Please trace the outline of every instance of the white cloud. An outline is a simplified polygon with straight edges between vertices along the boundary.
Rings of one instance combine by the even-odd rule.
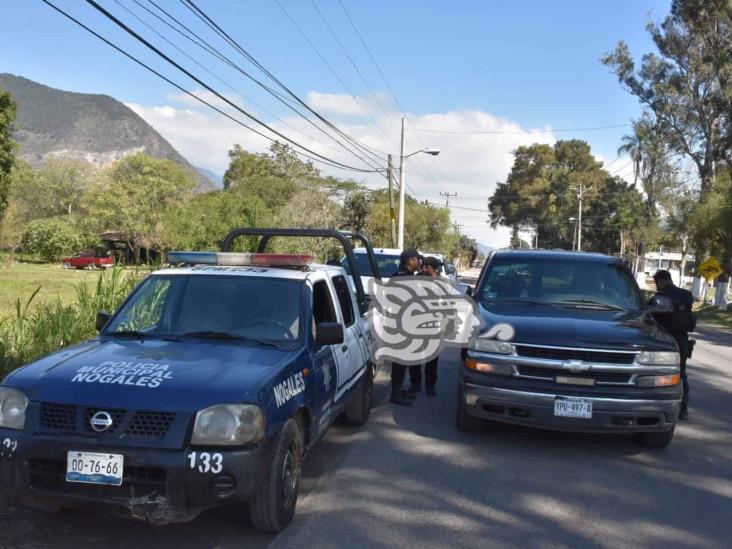
[[[442,152],[437,158],[421,154],[408,159],[405,171],[408,186],[416,196],[437,203],[444,203],[441,192],[459,193],[450,199],[453,220],[464,225],[463,231],[485,244],[492,246],[506,246],[509,240],[509,229],[492,230],[487,222],[487,201],[498,181],[504,181],[513,163],[512,151],[519,146],[537,142],[553,143],[556,138],[549,127],[525,130],[516,123],[479,110],[457,110],[416,116],[407,115],[406,153],[426,147],[439,148]],[[132,109],[165,137],[192,164],[223,173],[228,165],[227,152],[236,142],[249,151],[261,152],[267,149],[269,142],[216,113],[180,108],[173,105],[147,106],[127,104]],[[400,113],[393,112],[387,117],[375,109],[369,109],[377,124],[370,118],[353,118],[363,110],[349,95],[310,92],[307,97],[310,105],[333,121],[345,133],[379,153],[383,159],[390,152],[398,165]],[[320,154],[347,164],[363,166],[362,162],[320,133],[302,119],[294,116],[271,123],[272,127]],[[373,187],[387,185],[383,177],[375,174],[364,174],[323,167],[323,173],[350,178]],[[506,132],[502,133],[448,133],[418,132],[414,129],[428,129],[443,132]],[[168,100],[189,105],[177,95],[169,95]]]
[[[190,95],[182,92],[178,93],[171,93],[166,94],[166,100],[175,103],[201,109],[208,109],[205,105]],[[210,91],[202,89],[196,89],[191,92],[205,101],[214,105],[220,108],[232,108],[229,104]],[[229,101],[238,106],[243,106],[243,102],[242,98],[239,94],[231,93],[221,93],[221,95]]]

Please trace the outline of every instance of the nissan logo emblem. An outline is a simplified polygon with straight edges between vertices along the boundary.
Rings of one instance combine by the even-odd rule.
[[[93,430],[100,433],[106,431],[113,426],[113,420],[111,416],[108,412],[104,411],[99,411],[92,416],[90,420],[90,425]]]

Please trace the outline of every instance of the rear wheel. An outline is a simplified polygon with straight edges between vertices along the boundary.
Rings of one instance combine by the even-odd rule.
[[[301,471],[301,462],[303,451],[303,444],[302,437],[298,424],[294,419],[289,418],[277,438],[273,457],[265,481],[249,502],[249,512],[251,521],[254,527],[264,532],[277,533],[284,529],[293,519],[297,501]]]
[[[456,423],[458,430],[465,432],[474,432],[479,430],[483,426],[483,422],[481,419],[471,415],[467,412],[466,405],[460,390],[458,390],[457,402]]]
[[[355,393],[345,410],[345,418],[348,423],[354,425],[363,425],[369,418],[372,404],[373,392],[373,368],[369,363],[360,383],[360,387]]]
[[[670,445],[673,439],[675,428],[673,426],[670,430],[662,432],[642,433],[639,434],[639,442],[644,446],[652,448],[664,448]]]

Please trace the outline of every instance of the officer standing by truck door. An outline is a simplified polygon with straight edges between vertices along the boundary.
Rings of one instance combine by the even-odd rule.
[[[673,311],[669,313],[654,313],[653,317],[660,324],[673,336],[677,343],[680,355],[680,373],[683,385],[683,397],[679,419],[686,420],[688,416],[689,383],[687,379],[686,364],[692,350],[688,335],[689,332],[694,330],[696,321],[692,312],[693,298],[692,293],[674,285],[669,271],[665,270],[658,270],[653,277],[657,288],[657,295],[669,298],[673,305]]]
[[[391,390],[390,403],[403,406],[411,406],[413,401],[416,397],[415,395],[402,390],[402,386],[405,378],[406,370],[406,365],[398,363],[392,363],[391,368]],[[421,257],[418,251],[413,248],[409,248],[402,251],[400,258],[399,270],[394,276],[398,277],[409,276],[413,276],[419,271],[421,264]]]

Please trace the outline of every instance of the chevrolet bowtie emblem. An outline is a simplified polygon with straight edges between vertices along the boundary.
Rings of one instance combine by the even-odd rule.
[[[562,363],[562,369],[568,370],[575,373],[582,372],[589,370],[590,366],[589,364],[585,364],[582,360],[570,360]]]

